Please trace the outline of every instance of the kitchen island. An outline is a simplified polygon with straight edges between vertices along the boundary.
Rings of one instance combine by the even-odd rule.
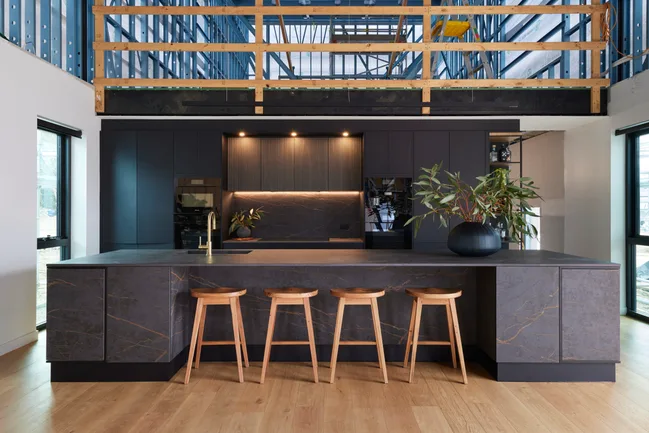
[[[248,289],[241,302],[250,359],[257,362],[262,359],[270,302],[263,292],[266,287],[304,287],[320,289],[320,294],[312,300],[313,320],[319,361],[329,361],[336,313],[336,300],[327,293],[330,288],[368,287],[386,289],[386,296],[378,300],[387,362],[402,361],[410,316],[411,298],[404,294],[406,288],[437,287],[461,288],[464,294],[457,302],[466,360],[479,362],[499,381],[615,381],[615,363],[620,360],[619,309],[619,265],[547,251],[502,251],[487,258],[467,258],[448,253],[421,253],[405,250],[215,250],[212,257],[180,250],[121,250],[48,265],[47,359],[51,364],[53,381],[168,380],[185,364],[196,303],[189,295],[190,288],[228,286]],[[276,339],[306,340],[304,312],[291,306],[280,309],[275,327]],[[373,340],[369,309],[350,309],[344,320],[343,339]],[[444,308],[428,307],[422,313],[421,338],[442,340],[448,337]],[[208,340],[229,338],[232,329],[228,310],[210,307],[204,335]],[[279,346],[273,349],[272,361],[309,361],[308,347]],[[340,348],[339,361],[375,361],[377,351],[370,346]],[[202,361],[234,360],[233,347],[210,346],[203,348]],[[420,361],[443,361],[451,358],[447,347],[422,346],[417,354]]]

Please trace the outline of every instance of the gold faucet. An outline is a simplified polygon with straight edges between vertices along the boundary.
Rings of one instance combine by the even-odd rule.
[[[208,214],[207,233],[207,243],[204,245],[200,244],[202,243],[200,236],[199,239],[199,249],[206,249],[206,255],[211,258],[212,254],[212,232],[216,227],[217,222],[216,219],[216,215],[214,211],[213,211]]]

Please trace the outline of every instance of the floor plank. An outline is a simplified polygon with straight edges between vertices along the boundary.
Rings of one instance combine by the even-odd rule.
[[[238,383],[236,365],[232,363],[204,363],[193,372],[189,385],[183,385],[184,368],[168,383],[50,383],[49,367],[45,362],[45,334],[41,334],[38,342],[0,357],[0,432],[80,432],[87,433],[130,432],[255,433],[265,432],[324,433],[416,433],[421,432],[458,433],[518,432],[531,433],[649,433],[649,325],[622,317],[622,363],[617,365],[617,383],[501,383],[493,381],[481,367],[470,363],[468,367],[469,385],[461,384],[459,371],[448,364],[417,362],[414,383],[408,383],[408,371],[398,363],[388,364],[389,383],[384,385],[377,363],[339,363],[335,384],[328,383],[329,364],[319,365],[321,383],[314,383],[310,363],[271,363],[264,385],[259,385],[260,363],[253,363],[244,371],[245,383]]]

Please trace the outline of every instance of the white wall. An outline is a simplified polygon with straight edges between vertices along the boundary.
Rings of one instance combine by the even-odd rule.
[[[532,200],[530,204],[541,208],[541,213],[540,241],[541,249],[559,252],[564,252],[564,221],[565,217],[564,200],[564,134],[562,130],[557,132],[549,132],[523,141],[522,176],[531,177],[534,181],[542,200]]]
[[[41,117],[82,130],[83,138],[73,140],[71,173],[72,181],[72,255],[76,257],[99,252],[99,135],[100,123],[94,112],[94,92],[92,86],[5,41],[0,39],[0,141],[0,187],[2,191],[2,201],[0,205],[0,237],[2,244],[0,251],[0,355],[36,339],[35,325],[36,297],[36,162],[37,118]]]

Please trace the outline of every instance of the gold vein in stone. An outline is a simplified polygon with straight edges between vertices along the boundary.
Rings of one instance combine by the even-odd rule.
[[[558,308],[558,304],[557,306],[552,306],[543,308],[543,310],[538,313],[535,317],[528,319],[528,323],[524,324],[515,334],[515,335],[508,339],[504,340],[497,338],[497,342],[500,344],[508,344],[519,336],[522,331],[534,323],[544,315],[547,310],[556,309]]]
[[[167,339],[169,338],[168,336],[158,332],[145,327],[136,323],[127,320],[122,318],[120,318],[110,314],[107,314],[107,317],[120,321],[124,322],[147,331],[160,336]]]
[[[54,279],[54,280],[48,283],[47,286],[49,288],[52,286],[59,284],[68,285],[74,287],[76,287],[76,285],[72,283],[65,280],[59,279]]]

